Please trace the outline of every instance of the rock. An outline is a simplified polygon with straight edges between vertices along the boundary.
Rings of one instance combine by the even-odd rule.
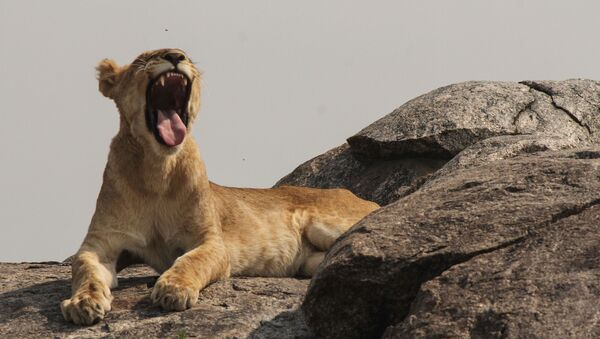
[[[598,141],[594,131],[600,128],[600,115],[596,114],[600,106],[600,83],[590,80],[569,80],[565,81],[525,81],[520,84],[504,82],[465,82],[444,87],[413,99],[348,139],[348,144],[344,144],[306,162],[278,182],[275,186],[292,185],[320,188],[347,188],[362,198],[386,205],[411,193],[432,178],[441,176],[456,166],[469,166],[505,158],[528,152],[586,146]]]
[[[493,136],[517,133],[514,121],[519,114],[535,101],[527,86],[514,83],[480,82],[466,82],[440,88],[411,100],[347,140],[355,152],[367,157],[386,157],[409,154],[441,156],[450,157],[477,141]]]
[[[455,170],[463,168],[470,168],[504,159],[508,159],[520,155],[534,154],[540,152],[552,150],[554,151],[578,147],[589,144],[585,142],[562,137],[547,135],[508,135],[489,138],[481,141],[469,147],[461,152],[437,171],[428,177],[428,179],[421,187],[428,187],[434,184],[437,178],[440,178]]]
[[[465,263],[454,266],[439,276],[422,285],[412,305],[408,316],[398,325],[388,329],[383,337],[391,338],[412,338],[416,337],[439,338],[458,337],[469,338],[534,338],[544,337],[567,338],[600,338],[600,327],[595,320],[600,310],[598,299],[600,291],[600,206],[594,205],[577,213],[561,219],[542,229],[533,230],[524,242],[475,257]]]
[[[339,239],[329,253],[311,283],[302,307],[308,324],[317,337],[328,338],[339,337],[352,338],[381,336],[387,328],[411,319],[410,305],[416,298],[423,283],[433,280],[452,268],[458,272],[476,258],[486,253],[495,254],[504,248],[521,249],[523,263],[536,261],[535,254],[526,250],[532,235],[556,226],[562,220],[576,215],[600,202],[600,149],[590,149],[527,154],[467,168],[457,168],[408,196],[377,211],[361,221]],[[593,274],[595,268],[580,257],[573,257],[570,265],[581,269],[583,274]],[[583,313],[591,318],[600,310],[600,306],[592,306],[588,307],[564,322],[574,324]],[[543,283],[535,284],[539,294],[552,299],[551,303],[559,304],[561,296],[553,296]],[[565,221],[560,231],[566,234],[579,232],[579,225]],[[460,310],[454,315],[441,312],[436,321],[454,322],[452,316],[460,317]],[[408,333],[403,324],[388,330],[389,335]],[[469,305],[469,300],[443,300],[448,303],[456,303],[459,310]],[[480,292],[483,298],[497,294],[493,288]],[[534,318],[520,320],[519,327],[536,322]],[[537,332],[539,336],[553,336],[552,327],[543,332]],[[530,327],[518,333],[532,333],[543,329]],[[415,312],[430,312],[430,302]],[[495,272],[495,265],[483,266],[479,268]],[[519,298],[522,292],[515,286],[514,298]],[[600,296],[600,290],[594,290],[593,295]],[[600,247],[600,234],[595,241]]]
[[[381,205],[385,205],[413,192],[423,182],[426,177],[441,167],[446,163],[447,159],[409,158],[387,160],[383,159],[377,161],[366,159],[358,159],[351,151],[347,143],[342,145],[308,161],[298,167],[291,173],[277,182],[275,186],[289,185],[319,188],[347,188],[363,199],[374,201]]]
[[[384,333],[389,337],[438,336],[493,336],[499,333],[513,337],[542,336],[577,337],[595,334],[593,324],[585,327],[581,319],[593,317],[598,308],[585,301],[598,299],[598,290],[585,290],[597,273],[585,263],[593,260],[593,253],[561,266],[561,254],[553,258],[556,265],[545,274],[543,270],[511,273],[526,280],[542,296],[553,295],[552,287],[537,282],[557,275],[581,289],[582,297],[568,300],[578,312],[561,312],[559,297],[542,302],[529,313],[522,311],[533,304],[519,285],[505,284],[500,292],[493,288],[494,271],[489,267],[526,267],[537,261],[535,246],[554,246],[551,240],[579,231],[579,226],[561,220],[571,220],[598,202],[598,149],[581,150],[597,144],[600,125],[600,83],[589,80],[527,81],[520,83],[470,82],[444,87],[414,99],[348,139],[349,147],[342,148],[343,157],[359,164],[390,164],[389,177],[408,159],[434,159],[438,165],[397,181],[382,179],[386,192],[403,191],[386,195],[384,204],[392,203],[363,220],[337,242],[311,283],[303,308],[308,323],[318,337],[376,337]],[[359,190],[354,180],[339,180],[365,174],[364,166],[348,166],[336,156],[327,153],[304,164],[285,178],[284,182],[320,187],[345,187],[366,198],[377,199],[375,195]],[[591,250],[598,241],[594,236],[595,225],[590,214],[587,222],[588,232],[577,235],[587,239]],[[469,272],[490,284],[468,288],[462,283],[470,277]],[[569,267],[587,267],[582,274],[570,276],[563,270]],[[575,254],[579,237],[564,249]],[[561,235],[543,234],[550,228],[560,230]],[[485,262],[477,265],[479,258],[495,258]],[[463,314],[467,315],[463,322],[456,321]],[[512,311],[523,318],[509,317]]]
[[[151,269],[141,266],[127,268],[119,277],[119,287],[113,291],[113,309],[104,320],[94,326],[84,327],[71,324],[63,320],[58,303],[70,295],[70,265],[55,263],[24,263],[18,264],[0,263],[2,274],[0,278],[0,333],[6,338],[61,337],[131,337],[156,338],[172,337],[285,338],[308,338],[312,336],[304,324],[302,314],[297,310],[309,281],[290,278],[235,278],[213,284],[201,292],[199,302],[194,308],[183,312],[166,313],[151,305],[149,298],[150,289],[157,277]]]
[[[600,82],[596,81],[581,79],[573,79],[564,81],[524,81],[521,83],[539,92],[549,96],[552,105],[563,112],[576,123],[586,129],[592,136],[595,141],[599,141],[597,133],[600,129],[600,97]]]
[[[554,105],[551,97],[544,92],[539,92],[539,86],[533,86],[534,82],[526,82],[522,84],[497,82],[478,82],[461,83],[443,87],[409,101],[386,116],[367,127],[347,140],[354,152],[365,157],[386,158],[410,155],[434,157],[451,157],[477,142],[494,136],[539,133],[559,135],[580,140],[587,140],[591,130],[558,106]],[[579,84],[580,92],[597,90],[599,85],[596,81],[584,80],[574,80],[569,82],[552,82],[557,89],[568,87],[572,83]],[[582,118],[598,128],[600,124],[588,117],[599,107],[591,104],[584,106],[580,104]],[[586,99],[577,99],[579,92],[564,92],[564,101],[582,103]],[[593,104],[599,103],[597,95],[587,95],[594,98]]]

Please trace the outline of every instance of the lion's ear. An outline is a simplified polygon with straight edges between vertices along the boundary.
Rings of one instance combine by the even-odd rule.
[[[118,81],[120,69],[116,62],[112,60],[108,59],[103,59],[96,68],[97,72],[97,76],[99,83],[99,89],[101,93],[105,96],[109,98],[114,99],[114,89]]]

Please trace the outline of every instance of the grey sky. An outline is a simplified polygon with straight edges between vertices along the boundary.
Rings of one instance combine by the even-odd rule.
[[[174,46],[186,50],[204,72],[203,107],[193,132],[203,154],[211,180],[224,185],[268,187],[303,161],[344,142],[345,138],[416,95],[453,82],[484,79],[497,80],[600,78],[599,60],[600,6],[597,1],[526,1],[522,0],[484,1],[342,1],[48,1],[0,0],[0,98],[2,104],[0,130],[0,261],[61,260],[76,251],[86,231],[92,214],[110,141],[119,126],[115,105],[98,93],[93,68],[105,56],[126,64],[144,50]]]

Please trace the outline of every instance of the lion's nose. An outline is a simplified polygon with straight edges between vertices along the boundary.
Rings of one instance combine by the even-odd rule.
[[[183,53],[177,52],[170,52],[163,55],[163,57],[164,59],[169,61],[170,62],[175,66],[181,61],[185,60],[185,56]]]

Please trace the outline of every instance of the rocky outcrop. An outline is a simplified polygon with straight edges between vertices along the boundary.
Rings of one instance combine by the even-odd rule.
[[[596,143],[600,140],[596,132],[600,126],[600,82],[588,80],[569,80],[565,81],[525,81],[521,83],[495,82],[466,82],[443,87],[413,99],[349,138],[347,143],[308,161],[280,180],[276,185],[298,185],[321,188],[345,187],[362,197],[386,205],[413,192],[429,179],[430,175],[438,176],[444,172],[437,171],[449,161],[467,163],[469,159],[486,157],[489,161],[535,150],[556,150],[573,147],[582,147]]]
[[[569,216],[558,219],[541,230],[532,230],[521,243],[477,256],[463,264],[456,265],[437,277],[422,285],[413,302],[408,316],[397,325],[389,328],[383,336],[388,338],[427,337],[521,338],[551,337],[560,338],[600,338],[600,326],[595,322],[599,313],[598,298],[600,287],[600,261],[599,248],[600,206],[591,204]]]
[[[510,338],[533,337],[597,337],[600,332],[595,320],[600,309],[595,301],[600,295],[600,252],[600,209],[600,150],[597,133],[600,123],[600,84],[587,80],[510,83],[468,82],[439,89],[415,99],[348,139],[348,154],[358,163],[368,162],[371,166],[393,162],[398,169],[406,159],[449,160],[441,167],[406,180],[386,184],[389,192],[412,185],[401,198],[366,217],[338,240],[311,282],[302,307],[307,323],[317,336],[325,338],[416,337]],[[302,180],[315,186],[340,183],[321,177],[319,182],[310,182],[321,174],[320,169],[339,166],[327,153],[304,164],[283,180],[288,183],[298,180],[298,172],[303,173]],[[311,166],[318,158],[320,166]],[[356,190],[351,181],[347,188]]]
[[[157,275],[151,269],[141,266],[127,268],[119,277],[119,287],[113,291],[114,299],[111,312],[98,324],[86,328],[65,322],[60,312],[59,303],[70,295],[70,265],[57,263],[26,263],[16,264],[0,263],[0,333],[2,338],[50,338],[54,337],[77,338],[194,338],[307,338],[312,337],[303,322],[302,314],[296,310],[305,292],[308,281],[290,278],[236,278],[215,283],[201,292],[198,305],[188,311],[167,313],[152,305],[149,296]]]
[[[394,111],[348,139],[348,142],[356,153],[362,156],[380,158],[413,155],[440,157],[451,157],[477,142],[495,136],[521,134],[538,134],[554,135],[580,142],[589,140],[593,124],[596,128],[600,125],[593,112],[598,111],[600,83],[584,80],[570,80],[562,82],[540,82],[526,81],[520,84],[496,82],[468,82],[446,86],[411,100]]]
[[[275,185],[298,185],[324,188],[345,187],[364,198],[380,203],[383,207],[360,221],[336,242],[312,280],[264,278],[235,278],[215,283],[201,292],[198,306],[180,313],[165,313],[150,304],[148,296],[157,274],[140,265],[126,270],[120,275],[120,287],[114,291],[113,309],[101,323],[83,328],[63,322],[58,303],[69,296],[70,267],[59,263],[0,264],[0,334],[4,337],[223,337],[280,338],[410,338],[414,337],[501,338],[543,337],[556,338],[599,337],[600,258],[600,82],[588,80],[559,81],[469,82],[447,86],[413,99],[348,139],[345,143],[301,165]]]
[[[558,333],[552,321],[561,318],[557,325],[579,326],[580,332],[589,334],[592,328],[581,328],[581,317],[591,317],[600,312],[600,305],[589,299],[592,291],[600,292],[600,254],[593,250],[600,245],[600,214],[586,211],[600,202],[600,148],[586,151],[546,152],[521,156],[475,167],[455,170],[422,189],[374,213],[357,224],[330,249],[325,263],[312,281],[303,305],[308,323],[319,337],[374,337],[382,334],[387,327],[399,324],[397,329],[388,330],[387,334],[417,335],[447,335],[477,331],[477,320],[490,312],[502,314],[537,305],[535,311],[519,313],[519,317],[496,320],[496,325],[510,331],[512,337],[528,337],[533,333],[542,334],[543,323],[547,326],[547,334]],[[563,286],[575,307],[584,308],[575,314],[556,313],[566,296],[556,292],[562,276],[569,287]],[[481,289],[471,286],[471,280],[492,286],[503,282],[504,294],[493,288]],[[564,236],[574,233],[586,239],[587,249],[577,240],[566,242]],[[520,284],[511,285],[513,275]],[[487,253],[486,259],[473,260]],[[535,268],[529,267],[527,263],[541,265]],[[503,307],[496,305],[497,301],[506,303]],[[551,266],[544,268],[544,258]],[[454,298],[462,293],[466,299]],[[468,293],[479,293],[471,299]],[[530,251],[537,247],[546,251]],[[567,268],[574,271],[570,276]],[[552,282],[544,281],[551,276]]]
[[[359,160],[353,153],[348,144],[344,144],[303,164],[278,182],[275,186],[288,185],[303,186],[321,188],[335,188],[342,187],[350,189],[357,195],[365,199],[377,202],[381,205],[385,205],[413,192],[426,178],[444,165],[448,159],[413,158],[391,159],[380,159],[376,160],[366,159]]]

